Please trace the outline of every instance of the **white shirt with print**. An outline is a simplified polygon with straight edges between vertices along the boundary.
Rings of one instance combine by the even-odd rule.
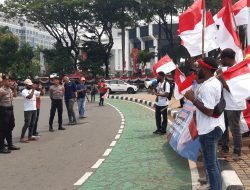
[[[222,85],[220,81],[216,78],[214,77],[210,79],[209,79],[203,83],[200,87],[198,91],[198,98],[202,103],[203,101],[204,106],[209,109],[214,109],[215,106],[219,103],[221,96]],[[207,134],[214,130],[217,126],[221,128],[223,132],[225,131],[224,114],[224,113],[218,118],[210,117],[201,112],[198,108],[196,111],[196,120],[197,124],[198,134],[201,135]]]
[[[27,96],[31,94],[32,90],[25,89],[22,91],[22,95],[24,99],[24,111],[32,111],[37,110],[36,105],[36,97],[40,96],[40,92],[35,90],[32,98],[30,99],[26,98]]]
[[[166,80],[166,84],[165,91],[164,90],[164,85],[165,81],[161,82],[163,83],[159,82],[156,89],[158,94],[170,93],[170,85]],[[156,102],[156,105],[159,106],[168,106],[169,102],[168,98],[166,97],[164,97],[158,96],[158,102]]]

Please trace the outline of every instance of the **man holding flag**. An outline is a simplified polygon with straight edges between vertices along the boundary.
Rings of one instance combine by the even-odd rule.
[[[196,120],[199,138],[201,149],[203,154],[205,167],[207,171],[209,179],[210,185],[210,190],[222,190],[222,184],[221,173],[217,155],[217,145],[218,141],[222,136],[225,129],[224,119],[224,115],[222,114],[217,118],[214,117],[214,112],[215,106],[219,103],[221,99],[222,85],[218,79],[214,76],[214,72],[217,70],[218,66],[215,59],[207,57],[203,59],[198,60],[199,65],[198,70],[198,80],[203,80],[203,82],[197,91],[196,97],[193,90],[187,91],[184,96],[193,103],[196,107]]]
[[[156,89],[157,90],[152,93],[156,96],[155,111],[155,115],[157,130],[152,133],[164,135],[166,133],[167,123],[168,122],[167,117],[167,107],[169,102],[168,98],[170,91],[170,85],[165,79],[165,74],[163,71],[159,71],[161,72],[158,72],[157,79],[158,84]]]
[[[225,118],[226,130],[222,138],[222,153],[224,154],[229,152],[229,133],[228,128],[229,126],[233,137],[234,147],[233,155],[232,156],[233,160],[237,161],[240,159],[241,153],[242,141],[242,137],[240,127],[240,118],[242,110],[246,110],[246,103],[244,99],[242,100],[234,98],[230,92],[230,91],[225,81],[222,78],[221,82],[222,82],[224,87],[223,92],[224,98],[226,102],[225,114]],[[236,54],[233,50],[228,48],[228,49],[223,50],[221,54],[221,63],[223,67],[232,67],[235,63],[235,54]]]

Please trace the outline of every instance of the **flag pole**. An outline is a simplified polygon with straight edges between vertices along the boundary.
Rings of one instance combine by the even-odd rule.
[[[206,11],[205,0],[203,0],[202,3],[203,10],[202,19],[202,58],[206,57],[205,56],[205,34],[206,20]]]

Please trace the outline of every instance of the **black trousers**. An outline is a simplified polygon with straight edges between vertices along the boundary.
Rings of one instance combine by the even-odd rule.
[[[10,107],[0,107],[0,148],[1,150],[4,146],[4,140],[6,139],[8,146],[12,146],[12,132],[15,126],[15,121],[13,108],[12,106]]]
[[[156,104],[155,111],[155,115],[157,130],[162,132],[166,132],[167,125],[168,123],[167,112],[167,106],[157,106]],[[164,111],[161,112],[161,110],[163,110],[164,109],[165,110]],[[163,108],[166,108],[166,109],[165,109]]]
[[[33,135],[36,135],[38,133],[37,130],[38,122],[40,113],[40,109],[37,109],[37,115],[35,123],[33,129]]]
[[[62,125],[62,121],[63,105],[63,101],[59,99],[52,99],[51,104],[50,114],[49,123],[50,128],[54,127],[53,126],[53,122],[56,110],[57,110],[58,116],[58,123],[60,128]]]
[[[99,105],[102,105],[103,107],[104,102],[104,98],[102,98],[104,94],[105,95],[106,92],[102,93],[100,93],[100,100]]]

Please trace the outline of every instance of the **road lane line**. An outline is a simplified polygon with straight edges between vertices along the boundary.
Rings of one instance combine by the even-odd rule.
[[[120,134],[124,131],[122,129],[119,129],[118,134]]]
[[[100,159],[90,168],[95,169],[99,168],[99,167],[105,159]]]
[[[106,157],[111,153],[112,149],[113,148],[109,148],[104,152],[103,156]]]
[[[118,133],[115,137],[116,141],[117,140],[119,139],[121,135],[119,134]]]
[[[110,147],[114,147],[115,146],[117,141],[112,141],[110,145]]]
[[[76,186],[80,186],[94,173],[92,172],[87,172],[73,185]]]

